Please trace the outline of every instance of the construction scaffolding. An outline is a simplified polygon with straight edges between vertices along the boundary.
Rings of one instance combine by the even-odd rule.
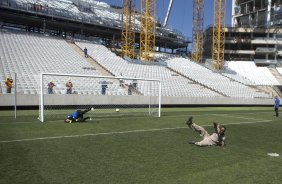
[[[212,58],[212,62],[213,68],[217,70],[221,70],[224,69],[224,59],[225,39],[225,22],[226,16],[225,18],[226,12],[226,0],[214,0],[214,15],[213,34],[213,39]]]
[[[194,61],[198,63],[202,63],[203,59],[203,50],[204,32],[204,0],[193,0],[193,25],[192,32],[193,36],[192,45],[192,61]]]
[[[141,7],[140,24],[140,60],[148,61],[152,61],[154,60],[155,46],[156,24],[156,0],[141,0],[140,9]]]
[[[135,24],[136,16],[136,1],[134,0],[123,0],[122,13],[122,55],[123,57],[127,57],[131,59],[134,59],[135,57],[135,41],[136,23]]]

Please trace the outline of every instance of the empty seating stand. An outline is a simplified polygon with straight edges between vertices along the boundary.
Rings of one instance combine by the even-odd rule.
[[[63,73],[87,75],[101,75],[99,71],[95,70],[88,70],[84,69],[94,67],[89,63],[75,51],[71,47],[65,40],[46,36],[23,33],[0,32],[0,53],[1,61],[0,65],[2,70],[0,74],[1,86],[4,87],[5,77],[10,76],[17,72],[17,92],[25,94],[35,94],[39,93],[40,73]],[[93,78],[86,82],[80,78],[76,78],[72,81],[74,84],[74,90],[79,94],[97,94],[101,93],[100,86],[99,86],[93,91],[94,88],[87,87]],[[47,79],[43,82],[46,83],[46,90],[43,92],[47,93],[47,83],[52,79],[56,83],[55,93],[60,94],[64,94],[66,90],[65,84],[68,78],[61,79],[53,78],[45,78]],[[124,90],[115,88],[118,86],[118,81],[114,81],[113,85],[109,85],[108,92],[111,94],[118,94],[122,95],[126,94]],[[6,92],[2,90],[2,92]]]
[[[248,79],[252,82],[257,85],[271,85],[269,86],[276,85],[280,85],[280,84],[277,80],[271,73],[268,68],[264,67],[257,67],[253,61],[231,61],[227,63],[228,70],[229,69],[235,71],[235,72],[244,77]]]
[[[216,73],[198,64],[192,62],[187,59],[168,55],[162,55],[158,56],[162,61],[166,61],[169,69],[165,66],[155,65],[146,65],[129,62],[116,55],[107,48],[101,44],[82,41],[77,41],[76,44],[82,49],[87,48],[90,56],[106,69],[116,76],[120,76],[121,72],[124,77],[157,79],[162,81],[162,96],[169,96],[192,97],[219,97],[223,96],[234,97],[259,98],[270,98],[269,94],[257,91],[246,85],[258,84],[243,75],[236,75],[240,72],[233,72],[230,67],[230,71],[222,74]],[[94,67],[75,51],[72,48],[65,40],[46,36],[23,33],[7,32],[0,32],[0,54],[1,60],[0,65],[1,67],[0,72],[1,92],[5,94],[5,78],[12,75],[17,72],[17,91],[24,94],[39,94],[40,73],[72,73],[86,75],[102,75],[98,70],[88,70],[84,69]],[[81,78],[76,78],[73,82],[75,91],[79,94],[101,94],[101,88],[99,79],[90,78],[86,80]],[[46,87],[45,93],[47,93],[47,84],[49,80],[53,80],[56,84],[55,93],[60,94],[65,94],[66,90],[65,84],[68,78],[54,78],[50,77],[45,79]],[[112,84],[108,86],[107,93],[111,95],[126,95],[127,93],[124,88],[120,87],[117,80],[111,80]],[[138,90],[145,95],[158,95],[158,91],[154,89],[154,94],[149,94],[147,90],[151,87],[145,82],[138,83]],[[261,73],[270,78],[272,77],[265,68],[255,68]],[[277,83],[274,79],[271,83]]]
[[[123,77],[132,77],[143,78],[158,79],[162,81],[162,96],[174,96],[197,97],[208,97],[223,96],[192,81],[182,76],[178,75],[174,72],[168,69],[164,66],[151,65],[147,65],[137,64],[131,63],[116,55],[103,45],[96,43],[85,42],[77,41],[76,44],[82,49],[86,47],[88,50],[88,54],[101,65],[114,74],[114,75],[118,76],[122,73]],[[146,83],[142,83],[138,84],[140,92],[146,95],[147,88]]]
[[[193,80],[218,92],[219,92],[229,97],[252,98],[268,98],[272,97],[268,94],[261,92],[259,92],[254,89],[236,81],[226,77],[209,69],[198,64],[190,61],[190,60],[182,58],[175,58],[167,61],[169,67],[175,70]]]

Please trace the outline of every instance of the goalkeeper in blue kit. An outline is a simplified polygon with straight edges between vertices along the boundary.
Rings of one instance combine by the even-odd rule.
[[[66,119],[65,118],[65,123],[80,122],[84,122],[88,119],[90,119],[90,117],[85,117],[84,119],[83,115],[89,111],[91,110],[89,109],[85,109],[87,110],[77,110],[73,113],[68,115]]]

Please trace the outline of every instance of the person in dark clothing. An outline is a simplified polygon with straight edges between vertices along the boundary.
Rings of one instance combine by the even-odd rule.
[[[124,87],[124,83],[123,79],[119,79],[120,87]],[[122,77],[122,73],[121,72],[120,77]]]
[[[137,80],[135,79],[133,79],[133,87],[136,91],[137,87]],[[135,78],[136,78],[136,77],[135,76]]]
[[[53,88],[56,86],[53,82],[52,79],[48,84],[48,94],[54,94]]]
[[[88,119],[90,119],[90,117],[85,117],[84,119],[83,115],[91,110],[92,109],[88,109],[84,110],[77,110],[71,114],[69,114],[65,120],[65,123],[80,122],[84,122]]]
[[[128,95],[132,95],[133,85],[130,83],[128,86]]]
[[[87,54],[88,51],[86,47],[85,47],[83,51],[84,53],[84,55],[87,59],[88,56],[88,52]]]
[[[102,88],[102,95],[106,95],[106,90],[108,86],[107,87],[107,83],[104,79],[104,81],[102,81],[101,90]]]

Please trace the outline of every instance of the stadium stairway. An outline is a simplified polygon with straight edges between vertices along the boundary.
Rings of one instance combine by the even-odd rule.
[[[278,72],[276,68],[269,68],[269,70],[272,74],[277,80],[281,85],[282,83],[282,77],[279,72]]]
[[[108,70],[97,62],[90,56],[87,56],[89,57],[84,59],[90,64],[104,76],[106,76],[115,77],[115,75]],[[83,57],[84,57],[84,53],[82,49],[77,45],[73,41],[67,40],[67,42],[73,49],[75,51],[80,55]],[[137,94],[135,95],[139,95],[142,93],[137,90],[132,90],[132,94],[134,95]],[[123,87],[127,92],[128,88],[128,85],[124,85]]]
[[[282,93],[280,92],[278,91],[280,90],[275,89],[275,86],[271,87],[273,86],[255,86],[253,87],[259,91],[262,91],[266,93],[271,94],[272,97],[277,96],[282,97]]]
[[[282,93],[280,89],[276,86],[274,86],[273,89],[273,91],[274,89],[277,94],[276,96],[280,96],[278,97],[282,98]]]
[[[251,85],[247,85],[248,86],[252,88],[253,88],[259,92],[264,92],[270,94],[274,97],[274,96],[278,96],[282,97],[282,93],[278,91],[280,90],[278,89],[276,89],[275,86],[271,87],[272,86],[261,86]],[[247,84],[245,84],[242,82],[238,80],[235,80],[231,78],[227,75],[223,75],[226,77],[230,79],[231,80],[233,80],[244,85],[245,85]],[[276,79],[280,82],[277,78]]]
[[[89,63],[97,70],[103,75],[106,76],[115,76],[112,73],[103,67],[98,63],[91,57],[90,56],[87,58],[84,59]],[[79,47],[73,42],[71,41],[67,41],[67,42],[73,49],[75,51],[80,55],[83,57],[84,57],[84,55],[83,50]]]
[[[269,68],[269,70],[272,74],[277,80],[281,85],[282,83],[282,77],[280,73],[278,72],[276,68]],[[278,97],[282,98],[282,94],[280,90],[277,86],[273,86],[272,88],[274,96],[280,96]]]

